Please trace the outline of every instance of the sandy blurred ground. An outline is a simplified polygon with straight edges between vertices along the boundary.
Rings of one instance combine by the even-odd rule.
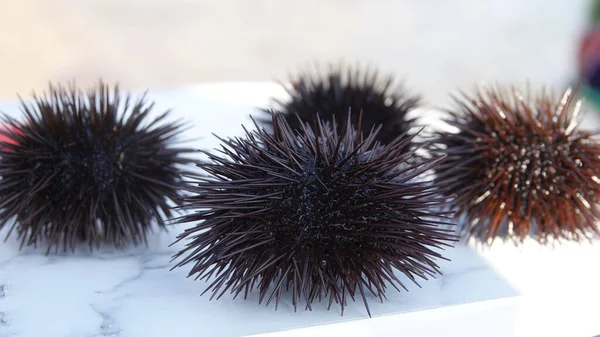
[[[74,79],[81,85],[89,85],[99,77],[133,88],[165,88],[194,82],[237,81],[284,79],[289,72],[310,61],[328,61],[342,59],[374,63],[385,71],[395,72],[416,92],[423,93],[430,103],[438,104],[447,101],[447,93],[458,88],[469,89],[478,81],[547,84],[560,87],[569,81],[574,63],[574,51],[585,17],[584,0],[305,0],[301,1],[265,0],[0,0],[0,98],[15,98],[17,93],[24,95],[44,88],[48,81],[66,81]]]

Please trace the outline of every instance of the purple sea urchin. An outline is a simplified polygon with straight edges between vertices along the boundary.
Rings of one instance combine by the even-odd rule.
[[[97,87],[85,93],[77,89],[51,85],[48,93],[41,97],[35,95],[33,104],[21,103],[25,121],[19,121],[7,115],[3,115],[4,130],[0,131],[5,138],[0,144],[0,229],[13,220],[8,236],[15,228],[22,245],[35,245],[42,240],[48,243],[48,253],[53,247],[58,251],[60,246],[73,251],[78,243],[87,242],[91,250],[103,243],[111,243],[116,247],[144,242],[148,231],[153,223],[164,229],[166,219],[172,215],[172,202],[180,198],[183,185],[179,165],[190,162],[182,155],[190,150],[173,146],[173,139],[181,130],[182,125],[178,123],[162,123],[167,116],[168,111],[153,119],[149,117],[152,107],[144,97],[133,103],[129,96],[123,101],[117,85],[113,91],[101,81]]]
[[[465,222],[461,228],[464,236],[472,236],[482,241],[491,243],[495,237],[512,237],[522,241],[529,235],[535,236],[544,243],[548,238],[580,240],[590,234],[599,232],[597,221],[600,215],[598,204],[600,193],[600,143],[592,138],[595,133],[578,130],[580,104],[569,89],[559,99],[544,91],[534,97],[530,96],[524,97],[515,87],[508,90],[496,89],[482,89],[474,95],[456,99],[457,107],[452,113],[448,123],[458,129],[457,133],[443,132],[438,134],[442,150],[449,157],[436,170],[438,175],[437,184],[448,187],[448,192],[457,195],[454,204],[460,216],[464,216]]]
[[[414,119],[408,118],[407,114],[420,103],[420,97],[408,95],[403,86],[399,85],[391,75],[383,76],[373,69],[368,67],[337,65],[330,64],[327,72],[321,73],[320,68],[316,68],[314,73],[304,71],[289,80],[291,86],[287,91],[290,97],[287,101],[275,100],[275,111],[284,115],[289,125],[295,130],[300,129],[308,122],[311,126],[318,115],[322,120],[331,122],[335,119],[339,127],[343,127],[349,115],[354,126],[358,121],[358,116],[362,111],[362,119],[363,129],[367,131],[381,126],[381,130],[377,134],[375,139],[384,144],[391,142],[401,135],[405,134],[414,124]],[[268,118],[266,125],[270,122]]]
[[[303,301],[309,310],[314,301],[328,296],[329,308],[335,301],[344,310],[349,295],[352,300],[360,295],[370,315],[367,299],[369,292],[383,301],[387,285],[404,287],[397,274],[402,274],[415,283],[419,277],[424,279],[439,272],[435,259],[444,257],[434,249],[446,246],[456,238],[446,226],[450,212],[439,209],[447,205],[446,200],[438,195],[430,182],[414,179],[439,163],[440,157],[414,164],[406,163],[413,153],[404,149],[412,139],[400,136],[385,146],[375,142],[375,132],[363,138],[358,121],[358,132],[348,123],[341,129],[317,119],[314,130],[305,126],[295,134],[282,114],[272,114],[273,134],[263,130],[247,131],[244,138],[223,140],[220,154],[205,153],[210,159],[197,164],[207,175],[193,187],[184,207],[196,211],[180,218],[179,223],[197,223],[178,236],[178,240],[191,240],[173,259],[181,258],[174,268],[192,264],[190,275],[211,282],[205,292],[211,291],[216,299],[229,291],[237,296],[241,293],[246,297],[251,290],[258,288],[260,302],[279,302],[283,291],[291,291],[294,309]]]

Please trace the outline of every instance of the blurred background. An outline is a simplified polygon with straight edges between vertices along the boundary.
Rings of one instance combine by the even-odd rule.
[[[34,90],[44,89],[49,81],[65,81],[75,79],[79,85],[91,84],[100,77],[136,89],[162,89],[202,82],[285,80],[286,76],[308,62],[341,60],[368,62],[387,72],[394,72],[415,92],[423,93],[428,102],[435,105],[447,102],[447,93],[459,89],[471,89],[475,83],[486,82],[545,84],[560,89],[577,79],[577,54],[582,36],[590,20],[589,0],[301,0],[0,0],[0,98],[14,99],[17,94],[28,95]]]

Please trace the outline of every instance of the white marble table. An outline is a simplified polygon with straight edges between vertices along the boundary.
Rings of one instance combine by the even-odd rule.
[[[26,249],[20,251],[14,238],[0,245],[0,337],[76,337],[109,336],[129,337],[242,336],[257,335],[274,336],[590,336],[600,333],[600,312],[596,309],[600,299],[600,246],[568,244],[558,247],[541,247],[530,241],[523,248],[499,242],[490,248],[460,245],[446,252],[451,262],[439,261],[444,275],[427,282],[421,282],[422,289],[408,283],[409,293],[388,292],[389,300],[381,305],[374,298],[370,303],[374,318],[368,318],[361,302],[350,304],[342,318],[337,310],[327,311],[317,306],[312,312],[294,311],[289,303],[282,303],[278,309],[258,305],[253,296],[247,301],[225,297],[217,301],[209,301],[208,296],[199,296],[204,289],[205,283],[186,278],[188,270],[183,267],[169,272],[171,256],[182,246],[169,247],[182,226],[150,236],[150,247],[137,247],[118,252],[108,249],[98,252],[44,256],[44,250]],[[149,98],[156,101],[157,110],[173,108],[173,117],[185,117],[195,125],[189,137],[203,137],[196,142],[197,147],[212,148],[218,144],[210,133],[226,136],[241,135],[241,122],[250,126],[249,114],[257,113],[255,107],[268,105],[269,97],[283,95],[281,88],[271,83],[234,83],[191,86],[170,91],[150,92]],[[0,110],[18,115],[16,102],[0,103]]]

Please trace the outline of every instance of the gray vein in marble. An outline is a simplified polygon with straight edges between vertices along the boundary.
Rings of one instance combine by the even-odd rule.
[[[108,294],[113,293],[117,291],[124,286],[130,283],[140,279],[149,271],[154,270],[161,270],[167,268],[170,266],[168,263],[151,266],[146,265],[153,262],[153,258],[158,257],[166,254],[153,254],[139,257],[139,269],[136,275],[125,279],[115,285],[109,289],[99,290],[96,291],[97,294]]]
[[[144,275],[144,270],[142,267],[138,272],[137,274],[132,277],[127,278],[108,289],[100,290],[98,290],[94,291],[98,294],[109,294],[115,292],[121,288],[122,287],[130,283],[131,282],[138,280]]]
[[[138,264],[138,270],[136,274],[121,281],[110,288],[96,291],[95,292],[100,295],[113,295],[110,302],[114,304],[119,303],[122,299],[131,297],[131,294],[127,293],[120,296],[114,296],[116,292],[120,290],[125,286],[131,283],[139,280],[146,276],[147,272],[154,270],[163,270],[169,268],[169,263],[156,263],[156,259],[171,253],[159,253],[157,254],[148,254],[141,256],[137,256]],[[108,310],[99,310],[96,305],[90,304],[90,307],[101,317],[101,322],[98,333],[91,337],[117,337],[121,336],[122,329],[116,322],[111,311],[118,309],[118,306]],[[104,259],[107,257],[99,257],[99,259]],[[134,255],[128,256],[133,258]]]
[[[4,260],[0,261],[0,268],[2,268],[9,264],[14,258],[18,256],[19,255],[14,255],[9,257]]]
[[[450,284],[455,278],[459,277],[463,277],[471,273],[476,273],[488,269],[484,266],[474,266],[474,267],[462,269],[462,270],[446,274],[441,278],[439,286],[441,291],[443,292],[447,290]],[[439,304],[445,305],[450,304],[445,300],[441,300]]]
[[[0,327],[2,326],[6,326],[6,328],[9,324],[8,318],[6,313],[4,311],[0,311]]]
[[[98,309],[95,306],[91,305],[92,309],[101,317],[100,332],[92,337],[115,337],[119,336],[122,330],[116,323],[112,317],[110,313],[105,312]]]
[[[10,329],[10,325],[9,318],[7,312],[1,309],[1,304],[4,299],[5,301],[7,290],[6,292],[6,288],[7,288],[5,284],[0,284],[0,337],[5,337],[14,336],[15,334],[8,332],[8,329]]]
[[[474,267],[468,268],[455,272],[449,273],[444,273],[443,277],[440,278],[441,283],[440,286],[442,289],[447,285],[448,281],[458,276],[463,276],[467,274],[482,271],[487,269],[486,266],[478,266]]]

